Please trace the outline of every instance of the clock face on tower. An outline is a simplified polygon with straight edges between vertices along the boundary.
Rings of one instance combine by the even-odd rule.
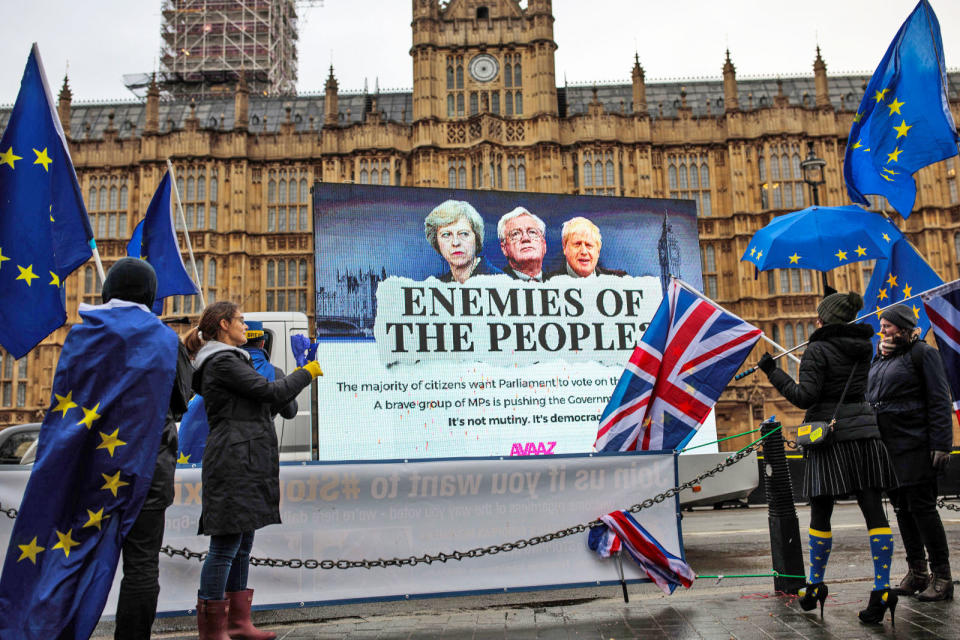
[[[477,82],[488,82],[494,79],[497,75],[499,71],[499,64],[496,58],[489,54],[478,54],[470,60],[468,68],[470,76]]]

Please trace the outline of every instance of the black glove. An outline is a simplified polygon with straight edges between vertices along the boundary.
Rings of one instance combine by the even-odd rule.
[[[760,359],[758,363],[758,368],[762,370],[764,373],[769,374],[778,368],[775,359],[768,353],[764,353]]]
[[[940,472],[946,467],[949,461],[950,452],[945,451],[936,450],[931,452],[931,459],[932,465],[936,471]]]

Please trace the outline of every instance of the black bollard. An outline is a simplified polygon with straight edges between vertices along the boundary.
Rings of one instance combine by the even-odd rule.
[[[761,435],[765,436],[763,447],[763,473],[768,509],[768,515],[773,569],[780,574],[803,576],[805,572],[798,519],[793,498],[792,483],[784,449],[784,443],[779,423],[770,417],[760,425]],[[775,591],[796,594],[799,589],[805,586],[805,579],[778,576],[773,578]]]

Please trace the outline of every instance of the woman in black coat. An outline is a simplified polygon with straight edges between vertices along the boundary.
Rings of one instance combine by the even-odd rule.
[[[892,462],[881,439],[873,409],[865,400],[872,349],[873,328],[865,324],[849,324],[863,305],[861,295],[853,292],[848,294],[834,293],[824,298],[818,306],[818,329],[812,334],[799,366],[798,383],[778,368],[773,358],[766,353],[758,364],[779,392],[794,405],[806,410],[805,422],[820,421],[829,422],[836,412],[832,442],[805,450],[804,492],[810,498],[811,514],[809,530],[810,573],[807,586],[800,603],[803,610],[812,610],[820,603],[821,615],[828,590],[823,578],[832,543],[830,520],[835,499],[848,495],[855,495],[867,525],[874,568],[874,585],[868,607],[859,613],[862,622],[881,623],[887,608],[891,609],[891,621],[897,600],[896,592],[889,587],[889,575],[893,544],[892,534],[882,506],[882,491],[896,484]],[[838,405],[848,380],[849,384],[843,403]]]
[[[246,326],[238,306],[230,301],[221,301],[206,307],[198,325],[183,339],[194,360],[193,389],[204,397],[209,430],[202,466],[202,511],[198,533],[211,536],[209,552],[202,569],[198,601],[198,624],[201,640],[272,639],[276,634],[256,630],[250,621],[251,590],[246,588],[250,554],[256,529],[280,522],[279,503],[279,462],[278,445],[273,419],[274,409],[287,404],[322,371],[315,361],[271,383],[254,369],[249,354],[239,347],[246,341]]]
[[[879,345],[879,353],[872,363],[867,398],[875,407],[882,437],[893,458],[899,485],[887,491],[894,507],[909,569],[897,590],[900,595],[916,595],[920,601],[952,600],[954,588],[949,561],[949,550],[944,528],[937,509],[937,471],[946,465],[953,440],[952,425],[951,396],[939,352],[919,339],[914,332],[916,317],[912,309],[904,305],[895,305],[882,312],[879,329],[884,338]],[[927,572],[927,554],[931,572]]]

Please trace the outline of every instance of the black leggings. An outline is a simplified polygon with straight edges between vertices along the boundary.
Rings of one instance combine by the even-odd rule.
[[[889,525],[882,503],[881,490],[870,488],[861,490],[855,494],[860,508],[865,520],[868,530],[887,527]],[[811,497],[810,502],[811,507],[810,528],[821,531],[831,531],[830,521],[836,497],[827,495]]]

